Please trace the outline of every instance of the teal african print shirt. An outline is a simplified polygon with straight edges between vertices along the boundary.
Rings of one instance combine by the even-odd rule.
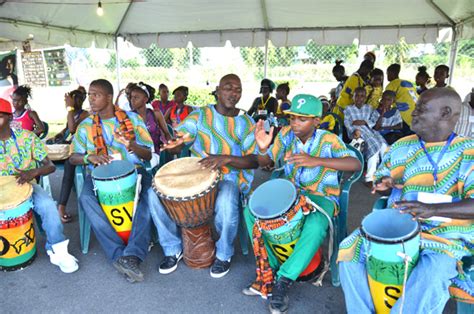
[[[175,130],[189,135],[185,142],[191,145],[190,150],[193,156],[205,158],[207,154],[242,156],[256,153],[256,145],[254,137],[254,120],[246,114],[240,115],[233,117],[225,116],[217,112],[214,105],[210,105],[203,108],[197,109],[190,113],[187,117]],[[239,183],[240,188],[243,194],[247,194],[249,190],[254,177],[254,170],[250,169],[237,169],[230,166],[226,166],[221,169],[225,180]]]

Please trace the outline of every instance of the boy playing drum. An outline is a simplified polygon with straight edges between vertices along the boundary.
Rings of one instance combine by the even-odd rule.
[[[291,109],[284,112],[290,115],[290,126],[284,126],[277,136],[273,145],[271,146],[273,126],[269,134],[265,132],[263,121],[258,121],[254,136],[258,146],[258,164],[263,167],[282,159],[286,162],[284,168],[285,177],[294,183],[301,193],[306,194],[312,201],[320,206],[331,217],[336,210],[339,192],[339,183],[336,171],[355,171],[360,169],[360,163],[353,154],[337,136],[327,131],[317,129],[322,115],[322,104],[319,99],[311,95],[300,94],[293,98]],[[269,308],[272,313],[285,313],[288,309],[289,299],[287,295],[290,286],[306,268],[321,245],[325,237],[328,226],[327,218],[321,213],[315,212],[306,216],[301,236],[295,246],[293,252],[287,260],[280,265],[271,249],[267,248],[268,263],[262,255],[257,260],[257,279],[251,286],[243,290],[244,295],[259,295],[265,297],[272,292]],[[253,230],[255,220],[246,207],[244,215],[249,233]],[[275,284],[272,283],[274,279],[269,267],[276,273]]]

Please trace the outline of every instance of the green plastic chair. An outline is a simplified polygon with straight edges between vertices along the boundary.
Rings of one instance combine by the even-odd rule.
[[[470,276],[471,280],[474,281],[474,256],[467,256],[462,259],[463,263],[463,269],[466,274],[466,276]],[[458,300],[457,305],[457,314],[470,314],[474,313],[474,304],[465,303]],[[374,204],[373,211],[377,210],[381,210],[387,208],[388,197],[384,196],[378,199]]]
[[[332,283],[334,287],[340,286],[340,281],[337,260],[337,253],[339,249],[339,244],[347,235],[347,216],[348,212],[350,191],[352,184],[360,179],[363,173],[364,165],[364,159],[361,153],[351,146],[347,146],[350,150],[354,152],[361,165],[361,170],[355,172],[348,178],[344,180],[342,173],[338,176],[340,180],[341,192],[339,198],[339,214],[332,219],[334,227],[333,246],[334,250],[330,261],[330,265],[332,278]],[[284,172],[283,169],[278,169],[271,174],[271,179],[280,178],[284,176]],[[277,162],[276,164],[281,166],[281,162]]]

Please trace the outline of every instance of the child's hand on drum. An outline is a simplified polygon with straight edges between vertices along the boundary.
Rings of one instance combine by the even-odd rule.
[[[38,176],[37,172],[35,171],[38,169],[34,169],[23,171],[25,170],[16,169],[17,173],[15,176],[17,180],[17,183],[21,185],[27,183],[31,181],[36,177]]]
[[[96,166],[98,165],[102,165],[110,163],[113,159],[113,157],[106,155],[102,155],[90,154],[87,159],[89,162]]]
[[[388,190],[393,188],[402,189],[404,185],[400,184],[395,184],[394,179],[388,176],[385,176],[381,178],[382,179],[375,181],[372,190],[372,194],[374,194],[378,191],[383,192],[388,191]]]
[[[273,138],[273,133],[274,129],[273,125],[270,129],[269,133],[266,133],[264,126],[264,120],[259,120],[256,125],[255,132],[254,131],[255,136],[255,140],[260,150],[266,150],[269,146]]]
[[[207,155],[206,153],[207,157],[198,162],[203,166],[203,167],[208,168],[214,171],[219,169],[223,167],[229,163],[231,159],[227,156],[223,155],[213,155],[211,154]]]

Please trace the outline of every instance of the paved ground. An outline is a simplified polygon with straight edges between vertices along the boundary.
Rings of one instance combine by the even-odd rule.
[[[248,257],[241,254],[240,245],[236,243],[236,254],[232,262],[232,268],[228,275],[220,279],[210,278],[208,270],[191,270],[181,261],[177,271],[169,275],[160,275],[156,268],[163,255],[160,246],[155,246],[141,267],[146,277],[144,282],[137,284],[129,284],[107,261],[96,239],[92,235],[89,253],[85,256],[80,252],[79,237],[75,197],[74,193],[70,197],[69,210],[74,216],[74,222],[65,225],[65,232],[70,241],[70,250],[80,261],[80,270],[73,274],[63,274],[57,267],[50,264],[44,250],[44,237],[40,235],[38,239],[39,255],[32,265],[23,270],[9,273],[0,273],[0,313],[113,313],[146,313],[150,312],[169,313],[267,313],[266,301],[256,297],[246,297],[239,292],[254,279],[254,259],[251,252]],[[325,279],[323,287],[315,287],[306,283],[297,283],[291,291],[290,298],[290,313],[344,313],[345,309],[342,289],[333,287],[330,282],[330,274]],[[375,198],[363,184],[356,182],[351,191],[349,218],[349,231],[358,227],[363,216],[370,212]],[[51,176],[54,198],[58,197],[63,172],[59,171]],[[257,171],[256,185],[267,179],[268,173]],[[450,300],[445,313],[455,313],[455,303]]]

